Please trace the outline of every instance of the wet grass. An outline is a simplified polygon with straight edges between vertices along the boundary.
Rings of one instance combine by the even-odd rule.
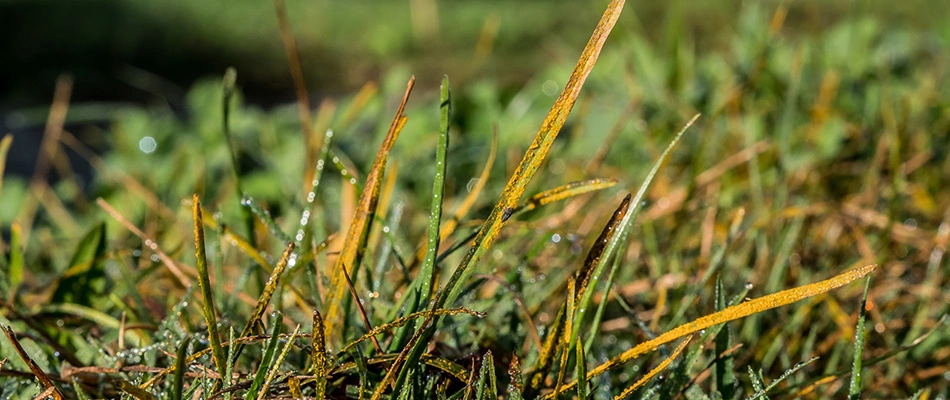
[[[612,1],[573,68],[554,64],[512,97],[486,81],[452,89],[447,77],[420,77],[439,92],[412,91],[417,79],[400,71],[350,97],[266,111],[243,106],[234,71],[191,90],[186,120],[156,108],[118,111],[109,130],[63,131],[71,81],[59,82],[37,175],[30,181],[4,176],[0,215],[4,225],[0,317],[6,336],[0,347],[0,390],[5,397],[108,398],[543,398],[946,398],[950,357],[947,285],[950,208],[950,53],[917,32],[892,29],[858,14],[816,33],[787,37],[783,28],[790,4],[744,6],[733,30],[723,31],[733,49],[704,52],[689,35],[670,28],[659,47],[633,28],[621,1]],[[90,187],[78,181],[59,155],[68,150],[82,155],[99,173]],[[79,141],[106,134],[113,143],[111,152],[97,156]],[[292,66],[299,57],[292,32],[284,20],[282,34]],[[300,99],[307,99],[305,84],[294,66]],[[11,144],[6,138],[0,144],[0,162]]]

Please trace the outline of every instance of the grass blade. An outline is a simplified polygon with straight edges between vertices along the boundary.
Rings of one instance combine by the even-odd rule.
[[[258,394],[263,386],[267,373],[274,362],[274,356],[279,343],[282,326],[282,320],[280,312],[275,312],[273,319],[273,326],[270,337],[255,376],[246,394],[245,399],[256,399]]]
[[[188,347],[191,342],[191,336],[184,338],[179,346],[176,355],[176,361],[175,363],[176,367],[171,384],[172,387],[171,400],[182,400],[182,395],[184,383],[184,374],[187,356]]]
[[[774,293],[736,305],[728,307],[721,311],[711,314],[677,327],[658,336],[654,339],[641,343],[588,372],[587,379],[598,376],[611,369],[624,364],[644,354],[661,345],[681,337],[721,324],[761,312],[793,303],[803,299],[821,294],[845,285],[869,274],[877,267],[874,263],[865,266],[852,269],[826,280]],[[555,398],[560,392],[553,392],[541,398],[548,399]],[[572,389],[576,382],[564,386],[563,391]]]
[[[380,186],[385,169],[389,153],[406,121],[406,117],[403,113],[416,78],[412,77],[409,81],[402,100],[366,179],[365,189],[360,197],[357,209],[347,232],[340,255],[338,256],[332,272],[330,298],[324,303],[329,305],[325,316],[326,330],[326,336],[331,337],[339,316],[345,288],[342,269],[347,267],[357,268],[365,250],[364,245],[369,233],[369,228],[375,214]]]
[[[768,392],[790,376],[799,370],[819,359],[818,357],[814,357],[806,361],[799,363],[786,371],[778,378],[769,383],[769,385],[759,390],[751,396],[746,399],[748,400],[755,400],[762,397],[765,397]],[[757,385],[762,385],[754,374],[751,374],[753,381]]]
[[[865,322],[867,298],[871,280],[868,276],[866,283],[859,311],[859,315],[856,329],[852,369],[849,390],[849,400],[855,400],[860,399],[861,391],[862,367],[862,359],[865,337]]]
[[[281,278],[295,247],[294,242],[289,242],[280,259],[271,274],[259,298],[251,317],[242,330],[238,338],[243,338],[249,335],[253,329],[260,321],[274,293],[279,285]],[[243,344],[238,346],[235,353],[235,357],[239,356],[243,348]]]
[[[648,381],[661,372],[686,348],[691,339],[691,337],[683,341],[672,353],[672,354],[632,385],[626,388],[618,395],[614,397],[614,400],[621,400],[627,397],[639,388],[648,382]]]
[[[237,149],[230,131],[230,118],[231,104],[236,85],[237,73],[234,68],[230,67],[226,69],[223,79],[222,106],[222,128],[224,137],[228,148],[228,152],[235,181],[236,194],[239,201],[243,204],[244,188],[239,168],[238,156]],[[245,209],[242,212],[243,221],[248,239],[253,245],[256,244],[254,232],[254,224],[253,217],[250,212]]]
[[[50,392],[49,394],[56,399],[62,399],[64,398],[61,392],[55,386],[50,378],[35,362],[24,349],[17,339],[15,334],[11,327],[7,326],[0,326],[6,335],[9,341],[15,350],[37,379],[44,388],[46,390]]]
[[[538,207],[579,195],[599,190],[607,189],[616,185],[617,181],[616,179],[597,178],[588,180],[574,182],[541,192],[532,196],[522,203],[515,207],[512,213],[527,212],[535,209]]]
[[[571,111],[589,74],[595,64],[608,35],[617,21],[624,5],[624,0],[612,0],[597,25],[582,53],[565,87],[546,117],[540,129],[516,170],[506,185],[501,196],[478,233],[472,246],[432,306],[434,310],[453,304],[461,292],[463,285],[473,273],[474,267],[499,233],[502,225],[512,212],[549,151]],[[394,379],[394,375],[398,370],[397,387],[407,378],[403,362],[410,366],[416,364],[433,335],[438,324],[429,317],[417,331],[417,341],[405,349],[384,378],[384,383],[379,388],[385,387],[385,381]],[[379,398],[382,393],[378,389],[373,398]]]
[[[520,361],[517,355],[513,353],[512,359],[509,365],[508,372],[510,380],[509,379],[508,394],[510,399],[515,400],[519,400],[523,399],[524,384],[521,369]]]
[[[313,366],[313,373],[315,377],[315,398],[320,399],[324,398],[327,381],[328,369],[327,352],[324,333],[325,329],[322,317],[318,311],[314,309],[313,314],[312,341],[311,358]]]
[[[219,373],[226,371],[226,363],[224,351],[221,345],[217,330],[217,323],[216,312],[214,304],[214,297],[211,286],[206,257],[205,244],[205,239],[199,195],[193,194],[193,208],[194,228],[196,252],[196,264],[198,275],[198,281],[203,300],[203,315],[206,321],[212,354]]]
[[[260,221],[265,225],[276,238],[285,243],[294,241],[289,236],[284,233],[271,216],[269,211],[267,210],[248,195],[244,194],[241,198],[241,205],[257,216]],[[252,247],[254,242],[251,236],[251,241]]]
[[[577,377],[578,381],[577,389],[578,399],[583,400],[587,399],[588,395],[588,383],[586,377],[586,359],[584,351],[584,346],[576,346],[575,375]]]
[[[427,252],[417,279],[419,282],[417,296],[418,304],[427,304],[432,294],[433,272],[440,241],[440,225],[442,214],[442,203],[444,192],[444,182],[447,163],[446,157],[449,140],[449,122],[451,110],[451,100],[448,77],[444,76],[442,81],[440,93],[440,132],[436,155],[436,168],[432,191],[433,195],[429,220]],[[416,312],[418,308],[410,306],[410,312]]]
[[[493,357],[490,349],[484,356],[480,370],[480,375],[476,398],[478,400],[497,399],[497,388]]]
[[[293,346],[293,342],[299,331],[300,325],[298,324],[285,345],[284,346],[280,354],[274,362],[268,373],[261,389],[257,397],[257,400],[263,400],[270,386],[278,374],[280,367],[289,350]]]
[[[724,399],[734,399],[737,382],[734,369],[734,360],[732,354],[717,358],[715,363],[716,381],[716,386]],[[731,338],[728,326],[724,326],[715,339],[715,354],[724,354],[731,346]],[[722,311],[726,306],[725,295],[720,274],[716,281],[716,307],[717,311]]]
[[[2,196],[2,188],[4,173],[6,162],[7,156],[13,140],[12,134],[7,133],[0,142],[0,196]]]
[[[9,267],[9,300],[12,302],[17,292],[19,285],[23,282],[24,276],[24,267],[25,263],[23,250],[24,244],[22,242],[23,238],[21,225],[17,222],[11,223],[11,235]]]

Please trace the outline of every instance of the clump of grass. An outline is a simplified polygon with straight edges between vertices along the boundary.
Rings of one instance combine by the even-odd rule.
[[[947,208],[945,148],[921,127],[950,125],[939,107],[947,101],[928,86],[909,91],[919,78],[863,58],[846,65],[829,54],[822,69],[807,60],[811,41],[786,50],[777,43],[788,5],[781,4],[770,18],[755,6],[744,12],[736,39],[742,45],[731,64],[696,58],[688,39],[670,32],[670,50],[657,50],[636,34],[608,44],[607,37],[620,19],[624,1],[611,1],[552,108],[495,115],[469,109],[478,96],[450,88],[443,76],[437,100],[411,98],[416,79],[410,78],[396,107],[389,107],[371,84],[340,107],[326,101],[312,119],[296,48],[281,2],[275,2],[300,98],[297,111],[265,115],[241,107],[231,70],[219,86],[194,89],[191,102],[208,106],[190,122],[147,117],[137,112],[119,117],[116,149],[102,158],[89,152],[54,120],[50,148],[66,144],[84,155],[101,173],[96,211],[82,212],[86,195],[38,182],[11,191],[43,206],[38,220],[29,206],[12,226],[2,262],[2,324],[8,340],[0,348],[0,389],[15,396],[171,398],[566,398],[704,398],[833,397],[880,393],[921,396],[948,391],[940,369],[948,360],[940,287],[946,278]],[[164,167],[146,170],[129,128],[145,121],[167,127],[166,135],[191,122],[196,135],[174,137],[190,146],[158,155]],[[585,123],[562,133],[574,107],[589,90],[590,113],[629,103],[618,118],[642,121],[636,136],[610,132],[603,144],[593,139],[603,114],[583,114]],[[519,163],[494,166],[502,130],[515,129],[527,116],[543,123]],[[634,49],[635,74],[615,67],[600,77],[591,73],[598,59],[617,60],[625,52],[609,48]],[[479,136],[457,122],[473,116],[499,123]],[[386,130],[380,146],[372,150],[359,135],[369,126]],[[625,101],[616,103],[616,80],[636,80]],[[889,278],[867,281],[863,297],[847,284],[873,273]],[[288,145],[278,133],[304,135],[303,145]],[[76,223],[57,219],[66,204],[76,211]],[[860,298],[861,309],[852,314],[839,303]],[[262,166],[248,171],[241,167],[248,153]],[[173,138],[149,131],[161,147]],[[870,145],[854,139],[880,130]],[[81,237],[72,253],[55,250]],[[867,73],[883,73],[887,79],[861,81]],[[381,84],[385,96],[396,92],[399,84]],[[901,116],[886,105],[906,102]],[[0,142],[0,166],[11,142]],[[878,94],[871,101],[847,91]],[[938,64],[927,72],[948,76]],[[912,101],[919,92],[932,102]],[[342,173],[323,174],[328,164]]]

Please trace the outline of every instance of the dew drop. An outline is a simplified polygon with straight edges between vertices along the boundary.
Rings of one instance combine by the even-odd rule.
[[[745,284],[745,288],[751,290],[754,286],[752,282],[748,282],[748,280]]]

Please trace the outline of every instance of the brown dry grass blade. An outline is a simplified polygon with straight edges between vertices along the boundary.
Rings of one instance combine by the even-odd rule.
[[[200,202],[198,194],[193,194],[193,213],[196,255],[196,267],[198,274],[198,281],[204,304],[203,303],[202,309],[207,325],[210,344],[215,364],[220,374],[225,372],[227,363],[225,359],[225,354],[221,346],[217,328],[217,320],[213,292],[207,265],[203,219]]]
[[[325,316],[326,330],[326,336],[332,338],[332,334],[339,315],[345,288],[342,269],[347,267],[356,268],[364,251],[371,223],[376,211],[381,179],[385,171],[388,156],[406,120],[404,113],[405,107],[415,82],[414,76],[409,79],[405,93],[369,173],[354,216],[346,235],[341,252],[332,271],[330,299],[325,299],[324,303],[329,305]]]
[[[661,345],[710,327],[745,317],[768,310],[786,305],[833,290],[867,275],[875,270],[876,264],[870,264],[865,266],[852,269],[826,280],[782,291],[726,308],[720,311],[679,326],[658,336],[651,340],[641,343],[588,372],[587,381],[611,369],[624,364],[642,355],[652,351]],[[560,392],[564,392],[570,390],[576,385],[576,381],[564,386]],[[552,399],[558,396],[559,392],[553,392],[546,395],[541,399]]]
[[[312,353],[313,373],[315,377],[315,398],[319,399],[324,398],[327,380],[328,371],[327,354],[324,332],[325,329],[322,317],[318,311],[314,309],[312,320],[313,320],[312,335]]]
[[[52,389],[51,395],[56,399],[62,399],[64,398],[62,394],[55,386],[48,376],[40,368],[25,351],[19,342],[13,330],[8,326],[1,326],[8,339],[21,358],[41,384],[47,392]]]

